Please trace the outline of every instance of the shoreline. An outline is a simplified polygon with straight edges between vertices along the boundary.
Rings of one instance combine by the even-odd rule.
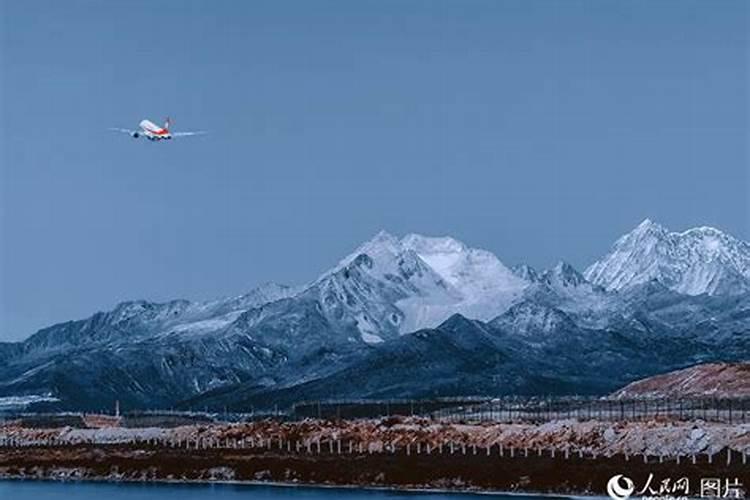
[[[607,482],[613,475],[626,474],[638,484],[645,484],[650,473],[659,478],[688,477],[697,483],[703,477],[738,477],[743,484],[750,484],[750,468],[735,459],[730,465],[726,460],[700,461],[696,463],[652,460],[645,462],[618,455],[580,458],[530,454],[505,456],[468,453],[420,455],[407,453],[297,454],[265,449],[178,449],[151,445],[147,446],[82,444],[72,447],[39,447],[0,449],[0,480],[84,481],[180,484],[224,484],[290,487],[311,487],[474,494],[589,498],[605,494]]]
[[[291,487],[339,488],[419,492],[588,498],[606,495],[608,480],[621,473],[642,486],[653,480],[688,478],[691,484],[699,484],[703,477],[739,478],[743,485],[750,485],[749,423],[733,426],[700,422],[653,421],[638,424],[589,421],[561,421],[542,424],[448,423],[417,418],[394,418],[377,420],[276,422],[269,420],[247,423],[135,428],[114,427],[108,422],[89,422],[103,427],[77,428],[33,428],[14,421],[0,427],[0,479],[18,480],[87,481],[181,484],[225,484]]]
[[[16,476],[11,476],[0,474],[0,482],[7,481],[26,482],[24,481],[63,483],[92,483],[125,484],[183,485],[187,486],[196,485],[214,485],[285,488],[300,488],[342,490],[358,490],[433,494],[437,493],[467,495],[498,496],[511,496],[520,498],[529,497],[564,498],[574,500],[584,500],[607,499],[608,497],[600,495],[593,495],[573,494],[569,495],[530,491],[526,492],[494,490],[434,488],[424,487],[342,484],[331,484],[246,480],[241,480],[155,479],[143,480],[126,478],[118,479],[103,477],[68,478]]]

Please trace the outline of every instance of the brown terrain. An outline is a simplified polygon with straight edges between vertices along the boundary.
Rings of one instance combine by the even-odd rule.
[[[750,398],[750,363],[712,363],[699,365],[651,377],[631,383],[613,394],[613,397],[622,399],[633,398],[641,398],[704,397],[729,398]]]
[[[0,477],[158,481],[254,481],[409,488],[435,488],[562,493],[604,493],[608,479],[616,474],[626,474],[639,484],[652,472],[656,478],[688,477],[697,484],[701,477],[737,477],[746,485],[750,484],[750,424],[658,421],[620,423],[567,420],[541,424],[472,424],[442,423],[423,418],[407,417],[349,421],[308,420],[297,422],[262,421],[253,423],[192,425],[173,428],[81,428],[33,429],[10,422],[0,427]]]
[[[0,424],[0,478],[84,479],[118,481],[237,481],[479,491],[506,491],[569,494],[605,494],[608,479],[617,474],[625,474],[637,484],[645,484],[651,473],[655,480],[686,478],[695,486],[705,477],[736,478],[746,487],[750,484],[750,406],[740,398],[750,396],[750,363],[701,365],[635,382],[616,392],[612,402],[588,419],[553,417],[545,423],[500,422],[466,423],[419,417],[389,417],[354,420],[309,419],[292,422],[269,420],[236,424],[201,421],[194,416],[175,415],[142,417],[135,427],[133,419],[100,415],[59,415],[32,417]],[[681,398],[735,398],[733,405],[684,406]]]
[[[653,473],[655,485],[665,479],[689,478],[690,484],[697,485],[702,477],[737,478],[742,485],[750,485],[750,470],[736,453],[723,452],[709,460],[705,455],[697,458],[696,462],[650,459],[647,464],[639,457],[612,456],[596,458],[574,455],[567,458],[532,452],[527,455],[517,450],[512,458],[507,451],[501,458],[497,447],[491,448],[489,457],[483,449],[474,454],[473,449],[425,453],[406,453],[403,449],[392,453],[345,452],[340,455],[327,450],[296,453],[275,449],[250,449],[214,448],[187,451],[168,447],[123,445],[107,446],[84,444],[71,447],[3,450],[0,454],[0,478],[131,481],[234,481],[424,489],[448,489],[462,491],[506,491],[569,494],[605,494],[607,481],[616,474],[625,474],[640,486],[646,484],[648,475]]]

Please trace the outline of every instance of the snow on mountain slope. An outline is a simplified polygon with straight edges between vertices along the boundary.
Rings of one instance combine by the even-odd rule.
[[[402,239],[401,243],[404,248],[412,250],[439,275],[459,291],[464,302],[475,302],[484,301],[487,296],[514,295],[528,284],[500,262],[495,255],[485,250],[469,248],[464,244],[450,237],[436,238],[410,234]]]
[[[399,305],[411,313],[414,322],[404,321],[404,331],[408,332],[422,328],[435,327],[454,314],[461,314],[469,318],[487,321],[502,313],[515,302],[530,283],[516,275],[509,269],[493,254],[485,250],[470,248],[461,242],[449,237],[427,237],[415,234],[409,234],[400,241],[403,247],[414,252],[455,290],[459,299],[452,303],[428,303],[411,300],[402,301]]]
[[[619,301],[615,294],[589,282],[585,277],[568,263],[561,261],[551,269],[539,272],[527,265],[514,266],[513,273],[531,282],[524,291],[521,298],[515,304],[532,303],[561,311],[576,321],[580,326],[590,328],[604,328],[610,321],[611,312],[615,309]]]
[[[612,254],[587,270],[594,284],[565,262],[540,273],[525,265],[509,270],[490,252],[470,248],[455,239],[409,235],[400,239],[382,231],[308,285],[296,288],[270,284],[239,296],[208,302],[173,301],[161,304],[144,301],[124,302],[111,311],[45,328],[22,343],[0,344],[0,396],[52,394],[69,408],[99,408],[102,401],[120,400],[134,407],[169,406],[205,391],[238,383],[244,392],[277,391],[328,376],[377,351],[366,373],[387,372],[385,382],[403,383],[404,390],[427,390],[432,386],[472,392],[493,372],[488,367],[496,354],[523,361],[535,374],[520,373],[518,378],[543,376],[543,381],[567,380],[563,387],[572,388],[585,376],[584,390],[610,390],[629,381],[690,362],[745,359],[748,351],[749,296],[732,293],[745,282],[747,245],[706,227],[673,234],[648,221],[616,243]],[[399,346],[414,346],[414,331],[419,345],[412,358],[433,371],[400,372]],[[713,294],[686,295],[676,290],[695,290],[704,287]],[[457,365],[468,373],[459,381],[452,372]],[[455,351],[461,357],[445,363],[444,355]],[[486,341],[499,349],[486,358]],[[441,330],[437,336],[417,331],[437,327]],[[428,344],[435,338],[443,342],[433,350]],[[468,348],[453,350],[459,340]],[[355,395],[360,381],[350,383]],[[442,381],[425,378],[441,374]]]
[[[647,219],[636,228],[616,241],[610,253],[587,269],[584,274],[588,280],[609,290],[620,290],[655,280],[674,291],[689,295],[707,294],[711,295],[743,293],[750,290],[750,245],[716,229],[708,227],[698,227],[679,233],[671,232]]]
[[[575,324],[563,311],[549,307],[530,301],[523,301],[516,304],[507,311],[489,322],[491,326],[504,329],[514,335],[531,336],[544,336],[565,328],[571,329],[575,328]]]
[[[455,239],[428,237],[412,234],[400,239],[385,232],[380,232],[316,281],[312,286],[320,290],[322,307],[339,318],[352,317],[365,342],[374,343],[422,328],[436,326],[457,312],[475,319],[489,320],[506,310],[529,283],[510,271],[490,252],[470,248]]]
[[[364,341],[371,344],[397,336],[420,322],[411,307],[403,307],[403,303],[426,304],[443,304],[448,307],[460,299],[458,292],[419,257],[414,251],[404,248],[399,240],[386,232],[380,232],[371,240],[362,245],[315,281],[301,296],[315,295],[329,321],[338,325],[354,324]]]

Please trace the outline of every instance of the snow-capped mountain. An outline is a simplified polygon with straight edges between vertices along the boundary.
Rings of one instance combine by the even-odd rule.
[[[489,320],[507,309],[529,284],[514,274],[490,252],[471,248],[456,240],[448,237],[437,238],[411,234],[399,239],[385,232],[380,232],[316,281],[312,288],[318,290],[322,307],[327,314],[339,319],[351,317],[365,342],[374,343],[422,328],[437,326],[453,314],[460,313],[476,319]]]
[[[545,306],[533,301],[523,301],[515,305],[501,315],[492,320],[489,324],[493,326],[518,335],[527,336],[545,337],[557,331],[575,328],[575,322],[561,310]]]
[[[454,303],[420,301],[413,298],[402,301],[399,305],[407,312],[407,319],[402,329],[402,333],[419,329],[435,327],[457,312],[472,319],[489,320],[506,310],[522,293],[529,283],[516,275],[509,269],[493,254],[485,250],[471,248],[451,237],[427,237],[411,233],[401,240],[401,244],[406,250],[415,252],[451,289],[451,297],[455,298]]]
[[[745,359],[750,349],[750,299],[748,245],[714,229],[700,228],[673,234],[648,220],[616,242],[611,253],[582,274],[564,261],[543,272],[524,265],[508,269],[493,253],[468,246],[452,238],[408,235],[400,239],[382,231],[312,282],[295,288],[268,283],[244,295],[208,302],[171,301],[164,303],[130,301],[85,319],[53,325],[18,343],[0,343],[0,397],[51,395],[61,408],[101,408],[118,400],[132,408],[201,404],[235,406],[291,402],[300,397],[453,395],[512,390],[604,393],[635,379],[698,362]]]
[[[690,295],[707,294],[711,295],[744,293],[750,290],[750,245],[711,227],[698,227],[680,233],[672,232],[646,218],[636,229],[617,240],[609,254],[586,269],[584,275],[588,280],[609,290],[620,290],[654,280],[679,293]]]

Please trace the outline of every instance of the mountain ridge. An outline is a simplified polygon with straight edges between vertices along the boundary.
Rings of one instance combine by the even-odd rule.
[[[612,391],[611,382],[595,380],[603,373],[622,383],[692,362],[735,360],[750,351],[750,290],[727,288],[741,264],[725,255],[743,255],[748,245],[709,227],[674,234],[648,220],[615,242],[613,251],[582,273],[562,260],[550,270],[538,271],[524,265],[508,268],[492,252],[472,248],[453,238],[408,234],[401,239],[382,231],[307,285],[292,287],[269,283],[240,296],[206,302],[176,300],[163,303],[128,301],[84,319],[57,324],[43,329],[22,342],[0,344],[0,396],[55,393],[67,407],[94,407],[118,399],[133,407],[172,406],[218,390],[247,400],[298,393],[300,387],[312,387],[330,395],[349,384],[337,374],[369,374],[370,385],[398,383],[397,395],[515,388],[556,387],[565,390]],[[707,263],[726,263],[728,272],[715,272],[700,283],[690,279],[707,276],[705,272],[683,272],[695,259],[695,252],[667,252],[671,265],[682,273],[651,273],[665,269],[660,252],[638,252],[638,242],[652,242],[651,248],[680,242],[685,235],[704,246],[706,236],[724,245],[712,254],[724,256]],[[402,347],[426,368],[404,370],[388,361]],[[691,283],[711,287],[711,293],[685,293],[684,276]],[[367,366],[372,363],[392,372],[393,382]],[[449,354],[465,361],[457,364],[435,359]],[[490,370],[501,366],[515,377],[511,380]],[[419,339],[439,339],[433,349]],[[480,369],[470,366],[471,353],[475,353]],[[373,388],[370,394],[383,395],[390,391]],[[635,258],[635,264],[623,271],[623,263]],[[506,385],[487,383],[485,375]],[[501,355],[504,364],[489,362]],[[651,351],[655,361],[643,357]],[[738,241],[734,250],[725,247]]]
[[[712,227],[704,226],[692,228],[682,232],[672,232],[647,218],[633,230],[617,240],[608,254],[587,268],[583,274],[586,279],[609,290],[621,290],[655,279],[669,288],[687,295],[742,293],[750,291],[750,245]]]

